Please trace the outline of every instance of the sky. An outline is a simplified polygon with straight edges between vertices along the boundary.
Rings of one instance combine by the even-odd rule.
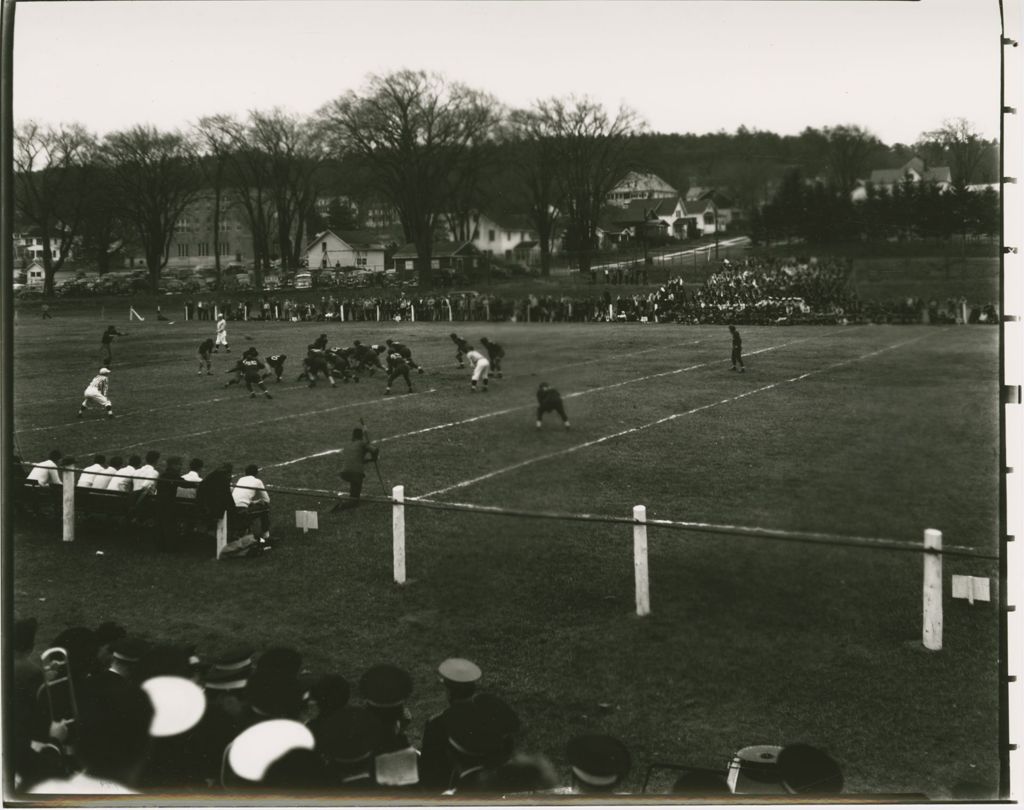
[[[887,143],[911,143],[949,118],[964,117],[987,137],[998,137],[999,23],[997,0],[859,0],[686,0],[648,1],[498,0],[433,1],[241,0],[176,0],[172,2],[18,2],[15,30],[14,117],[52,123],[78,121],[99,134],[145,122],[167,129],[186,128],[203,115],[280,107],[305,116],[345,92],[363,88],[367,74],[409,68],[435,71],[490,93],[509,106],[527,106],[543,96],[587,95],[613,109],[624,103],[638,112],[651,131],[702,133],[746,127],[793,135],[805,128],[851,123],[863,126]]]

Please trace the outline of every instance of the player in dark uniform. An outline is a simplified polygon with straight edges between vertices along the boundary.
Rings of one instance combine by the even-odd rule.
[[[464,360],[465,354],[469,351],[470,347],[467,341],[456,333],[454,332],[449,334],[451,339],[456,345],[456,353],[455,357],[458,368],[464,368]]]
[[[112,362],[111,347],[114,336],[124,336],[128,333],[120,332],[114,325],[110,325],[104,332],[101,337],[101,344],[102,360],[103,364],[109,366]]]
[[[267,399],[272,399],[272,395],[267,390],[263,381],[263,371],[266,365],[258,358],[258,353],[255,349],[251,348],[246,350],[240,363],[242,376],[252,399],[256,397],[254,386],[258,387]]]
[[[266,363],[273,372],[275,376],[275,381],[279,383],[281,380],[283,373],[284,363],[287,358],[287,356],[283,354],[275,354],[266,358]],[[269,373],[265,376],[269,377]]]
[[[413,360],[411,350],[404,344],[400,342],[389,339],[386,341],[387,351],[389,355],[395,352],[399,353],[405,360],[409,368],[416,369],[420,375],[424,373],[423,369]]]
[[[403,357],[398,351],[389,353],[387,357],[388,371],[388,377],[386,385],[385,395],[390,394],[391,390],[391,386],[395,379],[401,377],[405,380],[409,392],[413,391],[409,375],[409,367],[407,359]]]
[[[547,383],[543,382],[539,386],[537,392],[537,398],[538,404],[536,426],[539,430],[542,426],[542,418],[545,412],[554,411],[561,417],[565,429],[569,429],[570,425],[569,420],[565,412],[561,396],[557,390],[551,387]]]
[[[745,369],[742,357],[742,343],[740,334],[734,325],[730,324],[728,328],[732,336],[732,351],[731,358],[732,366],[731,370],[736,372],[738,363],[740,373],[745,372]]]
[[[249,347],[243,353],[242,357],[236,361],[233,367],[229,369],[226,373],[236,375],[226,383],[224,387],[229,387],[243,382],[244,376],[242,363],[247,358],[256,356],[257,353],[254,347]]]
[[[212,375],[211,364],[211,355],[214,346],[214,342],[212,338],[208,338],[200,344],[198,349],[199,359],[199,367],[198,374],[202,375],[204,363],[207,375]]]
[[[309,388],[315,387],[317,376],[322,373],[330,383],[332,388],[337,386],[332,374],[332,369],[327,360],[326,351],[310,347],[307,356],[303,362],[304,372],[298,379],[306,378],[309,382]]]
[[[327,348],[328,342],[328,338],[326,333],[321,333],[319,336],[310,346],[317,349],[324,350]]]
[[[348,347],[331,347],[326,350],[325,354],[328,364],[333,371],[339,375],[344,383],[352,381],[359,382],[358,370],[351,359],[352,349]]]
[[[491,371],[498,379],[503,376],[501,369],[501,362],[505,353],[503,348],[498,344],[490,341],[486,338],[481,338],[481,343],[487,350],[491,364]]]
[[[351,357],[355,362],[357,369],[361,371],[366,371],[372,375],[376,369],[385,370],[379,356],[383,351],[383,347],[366,346],[358,340],[354,341],[353,350]]]

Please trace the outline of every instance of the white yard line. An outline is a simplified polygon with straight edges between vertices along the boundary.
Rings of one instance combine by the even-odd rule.
[[[755,394],[770,390],[782,385],[796,382],[832,369],[864,360],[890,350],[896,349],[923,339],[927,334],[913,339],[905,341],[847,360],[837,362],[797,376],[765,385],[734,396],[696,407],[687,411],[666,416],[654,421],[627,429],[567,448],[542,455],[445,487],[414,497],[410,497],[411,500],[431,498],[456,490],[547,460],[579,451],[617,438],[644,430],[721,405],[732,403]]]
[[[378,443],[386,442],[460,426],[520,411],[533,409],[537,407],[531,403],[477,415],[469,418],[447,422],[408,432],[378,439]],[[723,361],[715,360],[608,384],[565,395],[565,400],[604,391],[635,383],[683,373]],[[339,447],[325,450],[281,462],[264,465],[264,469],[289,466],[311,460],[341,453],[343,449]],[[750,352],[747,356],[764,353],[812,339],[807,337]],[[816,334],[813,338],[822,337]]]
[[[396,397],[381,397],[376,399],[344,404],[301,413],[286,414],[262,420],[246,422],[245,427],[249,428],[281,421],[285,421],[370,405],[386,404],[408,398],[408,395]],[[206,435],[213,433],[237,429],[239,425],[224,425],[218,427],[196,432],[155,438],[127,445],[120,445],[119,449],[125,450],[154,444],[160,442]],[[438,389],[429,389],[424,391],[413,392],[412,396],[435,393]],[[86,455],[95,455],[94,452]]]

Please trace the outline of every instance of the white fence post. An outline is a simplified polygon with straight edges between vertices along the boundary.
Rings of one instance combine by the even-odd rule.
[[[646,508],[642,505],[638,505],[633,508],[634,527],[633,531],[634,545],[634,569],[635,577],[636,609],[637,615],[641,617],[649,615],[650,611],[649,577],[648,566]]]
[[[63,469],[61,474],[63,491],[62,496],[62,505],[63,529],[62,536],[63,542],[73,542],[75,533],[75,469]]]
[[[219,559],[228,541],[228,514],[226,510],[218,521],[216,529],[216,559]]]
[[[924,535],[924,546],[926,550],[924,554],[923,595],[923,618],[922,641],[925,648],[931,650],[942,650],[943,632],[943,603],[942,558],[940,553],[931,553],[927,550],[942,551],[942,532],[932,529],[926,529]]]
[[[404,516],[404,486],[398,485],[393,488],[393,562],[394,580],[396,584],[403,585],[406,581],[405,525]]]

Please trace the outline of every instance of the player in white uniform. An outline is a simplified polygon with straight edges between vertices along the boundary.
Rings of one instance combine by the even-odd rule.
[[[108,418],[113,418],[112,404],[107,396],[110,370],[105,367],[100,369],[98,373],[91,381],[84,392],[84,398],[76,417],[81,418],[90,401],[94,402],[105,409]]]
[[[488,380],[490,368],[490,360],[472,346],[466,354],[466,358],[473,367],[473,371],[471,381],[471,391],[476,393],[478,381],[482,381],[482,389],[485,393],[488,389]]]
[[[213,351],[218,352],[221,345],[225,346],[225,351],[230,353],[230,349],[228,344],[227,331],[227,322],[222,314],[216,322],[216,336],[215,345]]]

